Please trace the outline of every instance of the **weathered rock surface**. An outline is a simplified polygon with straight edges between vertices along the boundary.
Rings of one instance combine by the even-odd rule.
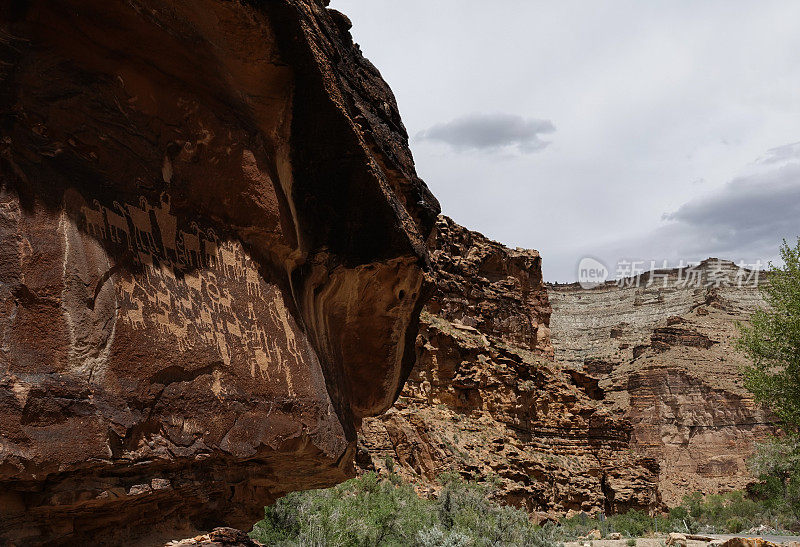
[[[364,421],[357,463],[364,469],[386,470],[387,465],[429,494],[437,489],[436,477],[446,470],[497,482],[499,500],[552,516],[578,511],[612,511],[659,506],[656,489],[657,465],[653,459],[632,456],[628,449],[631,438],[631,425],[596,401],[603,396],[594,380],[579,371],[563,371],[553,362],[549,328],[550,306],[541,275],[540,258],[536,251],[508,249],[443,217],[438,222],[430,243],[437,281],[436,291],[424,311],[418,343],[418,361],[397,403],[387,414]]]
[[[208,533],[181,540],[174,540],[167,543],[164,547],[263,547],[263,543],[250,539],[246,532],[231,528],[219,527]]]
[[[102,544],[144,537],[187,537],[193,530],[228,524],[248,530],[267,503],[290,490],[331,485],[350,476],[359,420],[389,408],[413,364],[419,312],[426,294],[427,239],[439,205],[417,177],[393,96],[375,69],[351,42],[348,19],[319,0],[240,1],[178,0],[7,2],[0,5],[0,543]]]
[[[729,539],[720,545],[720,547],[778,547],[778,544],[766,540],[762,538],[754,538],[738,537]]]
[[[686,271],[661,271],[651,280],[643,276],[639,287],[630,281],[623,287],[610,283],[585,291],[576,284],[548,286],[553,313],[550,325],[556,360],[596,378],[610,408],[623,412],[633,426],[631,447],[638,456],[652,458],[660,464],[659,489],[665,503],[676,504],[691,491],[718,492],[745,487],[752,479],[745,466],[754,444],[776,430],[771,418],[742,386],[740,371],[747,359],[733,348],[736,333],[735,321],[746,321],[755,308],[764,304],[756,285],[765,278],[756,279],[752,272],[741,271],[730,262],[708,259],[695,269],[692,280]]]

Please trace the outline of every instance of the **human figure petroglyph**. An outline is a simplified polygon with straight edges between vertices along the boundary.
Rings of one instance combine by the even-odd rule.
[[[196,223],[192,222],[191,229],[195,232],[193,233],[181,231],[180,233],[184,251],[186,264],[197,267],[201,267],[201,257],[200,230]]]
[[[103,240],[108,239],[106,232],[106,226],[105,217],[101,211],[86,207],[83,207],[81,211],[86,219],[88,233],[98,239]]]
[[[165,248],[164,251],[165,258],[174,262],[177,260],[177,253],[176,244],[178,231],[177,228],[177,218],[169,213],[170,203],[168,195],[164,193],[161,198],[161,202],[160,207],[154,209],[153,212],[160,230],[162,242]]]
[[[130,239],[128,222],[125,216],[105,208],[100,209],[105,213],[106,220],[110,228],[112,242],[122,245],[125,245],[129,244]],[[114,207],[121,211],[123,210],[122,206],[118,203],[114,201]],[[102,206],[95,200],[96,207],[101,208]]]

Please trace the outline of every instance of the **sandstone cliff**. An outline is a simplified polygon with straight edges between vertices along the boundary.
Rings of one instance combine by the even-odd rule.
[[[364,469],[386,470],[387,464],[428,494],[436,490],[436,477],[446,471],[498,482],[497,498],[532,511],[556,516],[577,511],[613,511],[659,506],[656,484],[658,466],[654,459],[630,454],[631,426],[623,417],[603,407],[603,393],[594,380],[579,371],[563,371],[553,360],[549,326],[551,309],[541,273],[541,261],[537,251],[508,249],[443,217],[438,222],[430,243],[436,277],[436,291],[423,313],[417,345],[418,361],[396,405],[383,416],[365,420],[357,462]]]
[[[416,175],[394,98],[379,74],[351,41],[348,19],[319,0],[228,1],[216,0],[62,0],[34,3],[3,0],[0,9],[0,543],[115,543],[149,534],[177,537],[224,523],[248,529],[270,501],[290,490],[331,485],[350,476],[359,421],[390,407],[413,364],[419,312],[426,295],[427,238],[439,205]]]
[[[553,309],[551,328],[556,360],[595,378],[609,408],[623,412],[633,426],[631,449],[638,455],[655,459],[660,465],[658,484],[664,502],[674,504],[691,491],[718,492],[745,487],[752,479],[746,468],[746,458],[752,453],[753,443],[776,431],[771,418],[742,387],[740,371],[747,359],[733,348],[736,321],[746,321],[753,310],[763,304],[757,285],[759,281],[751,271],[741,271],[730,262],[708,259],[693,271],[661,270],[651,279],[645,275],[638,286],[630,279],[621,287],[611,282],[587,291],[576,284],[548,286]]]

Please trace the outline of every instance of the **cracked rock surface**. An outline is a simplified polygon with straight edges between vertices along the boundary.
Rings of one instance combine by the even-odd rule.
[[[657,488],[658,464],[650,457],[634,455],[630,450],[632,427],[622,414],[607,409],[597,380],[579,371],[564,369],[554,360],[549,324],[551,311],[547,289],[542,280],[540,255],[537,251],[506,248],[441,216],[431,239],[431,252],[435,268],[436,290],[422,314],[421,330],[417,340],[418,361],[397,403],[388,413],[364,421],[357,458],[360,469],[387,472],[387,464],[424,494],[434,494],[439,488],[436,478],[444,472],[456,472],[466,478],[491,481],[496,488],[495,499],[527,509],[539,520],[585,511],[591,513],[646,509],[660,505]]]

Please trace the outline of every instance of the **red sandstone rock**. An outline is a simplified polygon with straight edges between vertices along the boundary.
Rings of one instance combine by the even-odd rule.
[[[289,490],[332,485],[350,476],[359,421],[390,407],[413,364],[419,310],[425,298],[426,240],[439,206],[416,174],[393,96],[379,74],[352,43],[346,18],[315,0],[242,1],[178,0],[13,2],[0,1],[0,493],[0,542],[41,543],[120,542],[145,535],[179,537],[226,523],[248,530],[267,504]]]
[[[738,537],[729,539],[720,545],[720,547],[778,547],[778,544],[759,538],[742,538]]]
[[[362,469],[386,470],[387,458],[394,462],[394,470],[417,485],[420,493],[435,493],[437,475],[453,470],[465,477],[494,480],[498,485],[497,500],[553,516],[577,512],[609,512],[660,506],[656,488],[658,465],[651,459],[634,457],[630,452],[631,424],[603,408],[603,393],[596,380],[578,371],[562,371],[552,358],[549,327],[550,307],[541,275],[540,259],[537,251],[508,249],[443,217],[438,221],[431,245],[438,288],[422,315],[422,327],[417,341],[419,359],[395,407],[381,417],[365,419],[358,462]]]

